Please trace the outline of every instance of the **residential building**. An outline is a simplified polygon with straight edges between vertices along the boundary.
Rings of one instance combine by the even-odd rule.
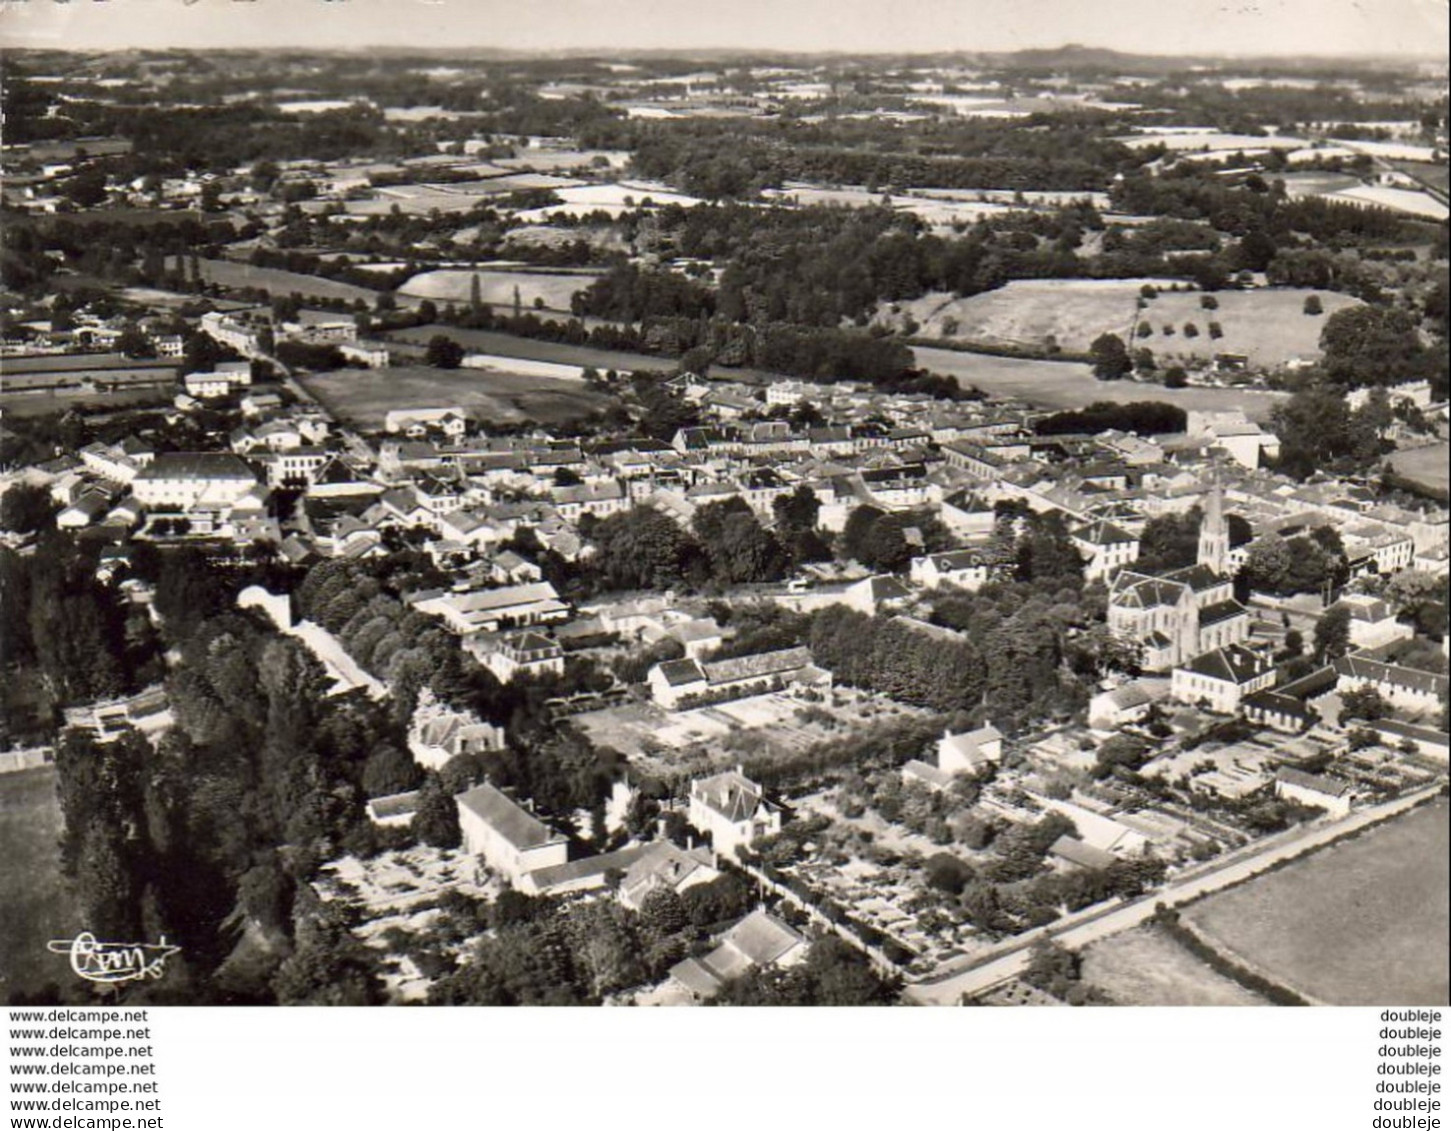
[[[812,663],[809,650],[803,646],[714,661],[702,661],[688,658],[664,662],[653,666],[647,677],[653,700],[667,710],[674,710],[690,699],[709,701],[737,698],[778,689],[792,683],[829,683],[830,675]]]
[[[738,848],[750,846],[755,840],[778,833],[781,827],[781,813],[779,808],[767,801],[761,787],[746,777],[739,768],[691,782],[687,820],[696,830],[711,837],[712,846],[717,853],[728,858],[735,858]]]
[[[726,932],[715,949],[702,958],[687,958],[670,970],[671,980],[683,988],[696,1000],[707,1000],[715,996],[726,982],[761,967],[789,968],[805,958],[809,945],[804,937],[764,909],[758,909]]]
[[[220,452],[192,452],[188,453],[161,453],[136,474],[132,482],[132,490],[138,502],[149,508],[169,507],[183,510],[206,504],[228,505],[257,487],[257,477],[250,467],[236,455]]]
[[[1204,704],[1210,710],[1225,714],[1236,713],[1245,697],[1271,687],[1276,677],[1273,665],[1262,655],[1238,643],[1220,647],[1196,657],[1185,665],[1173,668],[1171,679],[1171,695],[1178,701],[1193,704]]]
[[[566,864],[568,856],[568,840],[491,784],[484,783],[458,796],[456,801],[465,852],[482,858],[485,864],[515,886],[520,886],[527,875],[538,870]]]

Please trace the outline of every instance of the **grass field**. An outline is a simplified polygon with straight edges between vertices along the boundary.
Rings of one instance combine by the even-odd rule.
[[[1320,294],[1324,314],[1315,317],[1302,313],[1308,289],[1283,288],[1217,292],[1218,310],[1202,310],[1200,292],[1161,290],[1142,312],[1135,308],[1144,282],[1164,285],[1160,280],[1024,280],[965,299],[938,292],[899,306],[920,325],[923,336],[996,345],[1043,348],[1055,342],[1065,352],[1084,353],[1101,333],[1131,334],[1142,320],[1153,329],[1147,338],[1132,337],[1132,346],[1150,348],[1162,366],[1177,360],[1210,359],[1223,352],[1245,354],[1253,365],[1274,368],[1294,358],[1319,357],[1318,338],[1325,319],[1339,308],[1358,304],[1353,298],[1328,292]],[[1210,321],[1219,323],[1224,336],[1214,340],[1208,331]],[[1191,323],[1199,333],[1189,338],[1183,331]]]
[[[1389,460],[1397,472],[1430,488],[1444,491],[1448,489],[1448,460],[1451,456],[1451,445],[1441,443],[1395,453]]]
[[[203,259],[199,261],[199,273],[206,282],[234,288],[250,287],[267,289],[273,296],[286,296],[296,292],[306,296],[353,301],[361,298],[371,305],[377,296],[377,292],[362,287],[309,275],[222,260]]]
[[[1141,927],[1094,944],[1083,953],[1082,976],[1088,984],[1104,991],[1116,1004],[1147,1006],[1251,1006],[1267,1004],[1263,999],[1206,966],[1177,943],[1151,927]]]
[[[1325,1002],[1343,1005],[1447,1005],[1449,988],[1447,939],[1451,918],[1448,908],[1448,849],[1451,845],[1447,803],[1441,800],[1193,906],[1186,915],[1189,922],[1211,944],[1223,947],[1275,980]]]
[[[1284,399],[1284,394],[1258,390],[1196,387],[1170,390],[1160,386],[1129,381],[1103,382],[1094,378],[1090,366],[1081,363],[1022,360],[930,347],[914,347],[916,365],[957,378],[962,385],[974,385],[991,396],[1016,398],[1050,409],[1076,409],[1097,401],[1120,403],[1162,401],[1187,409],[1242,409],[1252,420],[1267,421],[1275,404]]]
[[[335,416],[366,430],[381,430],[387,412],[391,409],[460,406],[481,424],[512,424],[527,420],[547,425],[577,419],[610,404],[610,397],[573,381],[463,369],[445,370],[421,366],[402,366],[379,370],[346,369],[300,377],[302,384]]]
[[[54,786],[54,769],[48,766],[0,776],[0,907],[0,995],[5,1001],[18,992],[34,992],[67,974],[63,958],[46,952],[47,940],[68,937],[81,929],[59,871],[58,841],[63,824]]]
[[[395,340],[424,345],[434,336],[440,334],[450,337],[470,351],[534,360],[548,361],[594,368],[602,372],[613,369],[619,372],[638,370],[672,371],[677,363],[674,359],[531,339],[493,331],[469,330],[437,324],[396,331],[390,337]]]
[[[573,295],[587,288],[598,277],[598,273],[542,272],[481,269],[477,271],[448,269],[425,272],[415,275],[399,288],[400,295],[442,302],[467,303],[471,296],[472,279],[477,275],[480,285],[480,297],[483,302],[502,309],[512,309],[517,288],[519,301],[524,310],[534,310],[536,300],[542,300],[545,309],[569,312]]]

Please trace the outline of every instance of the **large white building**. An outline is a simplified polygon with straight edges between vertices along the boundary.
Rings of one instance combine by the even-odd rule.
[[[172,508],[184,510],[200,506],[230,506],[258,486],[257,477],[247,463],[233,454],[220,452],[196,452],[192,453],[160,453],[134,476],[131,486],[137,501],[148,508]]]
[[[566,864],[568,856],[568,839],[534,816],[491,784],[485,783],[456,797],[464,848],[468,853],[482,857],[486,865],[517,887],[530,872]]]

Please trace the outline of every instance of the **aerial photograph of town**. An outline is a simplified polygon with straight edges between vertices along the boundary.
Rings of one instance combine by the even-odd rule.
[[[1420,57],[1222,50],[1138,51],[1078,35],[1016,50],[762,47],[502,48],[482,30],[412,46],[402,29],[343,44],[137,46],[20,33],[51,14],[0,1],[0,1003],[193,1005],[956,1006],[1445,1006],[1448,1002],[1448,74],[1446,41],[1422,37]],[[166,964],[116,990],[76,974],[76,941],[155,947]],[[230,4],[261,25],[278,4]]]

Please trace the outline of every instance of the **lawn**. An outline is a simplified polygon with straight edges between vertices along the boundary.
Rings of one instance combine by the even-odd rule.
[[[201,276],[207,282],[231,288],[264,288],[274,296],[287,296],[294,292],[305,296],[352,301],[362,299],[371,306],[377,295],[377,291],[315,276],[225,260],[201,259],[198,266]]]
[[[300,377],[303,384],[332,414],[363,429],[381,430],[387,412],[393,409],[460,406],[481,423],[512,424],[527,420],[549,425],[574,420],[608,406],[612,398],[574,381],[466,369],[446,370],[420,366],[400,366],[380,370],[346,369]]]
[[[1451,445],[1441,443],[1395,453],[1390,459],[1393,468],[1400,474],[1429,488],[1446,492],[1448,488],[1448,459],[1451,455]]]
[[[1337,1005],[1447,1005],[1450,983],[1446,942],[1451,919],[1448,909],[1448,841],[1448,805],[1441,800],[1197,904],[1187,914],[1188,921],[1209,942],[1248,962],[1271,978],[1321,1000]]]
[[[1221,291],[1212,296],[1217,310],[1202,309],[1200,291],[1168,291],[1164,280],[1023,280],[965,299],[938,292],[900,305],[901,315],[910,314],[924,336],[991,345],[1045,349],[1054,343],[1065,352],[1082,353],[1103,333],[1131,335],[1140,321],[1147,322],[1153,331],[1146,338],[1132,337],[1131,345],[1150,349],[1161,364],[1211,358],[1220,353],[1243,353],[1253,365],[1274,369],[1293,358],[1319,357],[1319,335],[1326,317],[1342,307],[1356,305],[1358,300],[1330,292],[1319,294],[1324,313],[1315,317],[1302,312],[1308,289],[1264,288],[1247,291]],[[1137,309],[1140,288],[1149,282],[1162,289],[1143,311]],[[1209,322],[1219,323],[1222,338],[1210,337]],[[1192,324],[1197,335],[1185,336],[1185,324]]]
[[[914,348],[915,364],[955,378],[962,384],[975,386],[991,396],[1016,398],[1049,409],[1078,409],[1097,401],[1120,403],[1158,401],[1170,403],[1185,409],[1228,410],[1241,408],[1252,420],[1267,421],[1274,406],[1284,398],[1284,394],[1259,390],[1195,387],[1168,390],[1162,386],[1131,381],[1105,382],[1095,379],[1089,366],[1081,363],[1026,360],[921,346]]]
[[[81,927],[59,872],[58,844],[63,823],[55,791],[53,766],[0,775],[0,870],[0,905],[5,909],[0,918],[0,996],[7,1000],[17,993],[33,993],[67,975],[63,959],[46,951],[47,940],[68,937]]]
[[[570,312],[573,295],[589,287],[598,277],[598,272],[544,272],[480,268],[476,271],[461,269],[447,269],[424,272],[412,277],[398,289],[400,295],[439,302],[466,303],[470,301],[474,276],[479,279],[481,301],[495,307],[511,310],[517,298],[523,310],[536,310],[536,301],[542,302],[542,309]]]
[[[1205,965],[1172,940],[1151,927],[1139,927],[1090,946],[1083,954],[1082,971],[1084,981],[1106,993],[1116,1005],[1155,1006],[1251,1006],[1267,1004],[1264,1000]]]
[[[390,335],[393,340],[424,345],[434,336],[442,334],[456,341],[470,351],[531,360],[548,361],[594,368],[602,372],[612,369],[622,373],[637,370],[672,371],[677,363],[674,359],[531,339],[494,331],[462,329],[440,324],[432,324],[395,331]]]

